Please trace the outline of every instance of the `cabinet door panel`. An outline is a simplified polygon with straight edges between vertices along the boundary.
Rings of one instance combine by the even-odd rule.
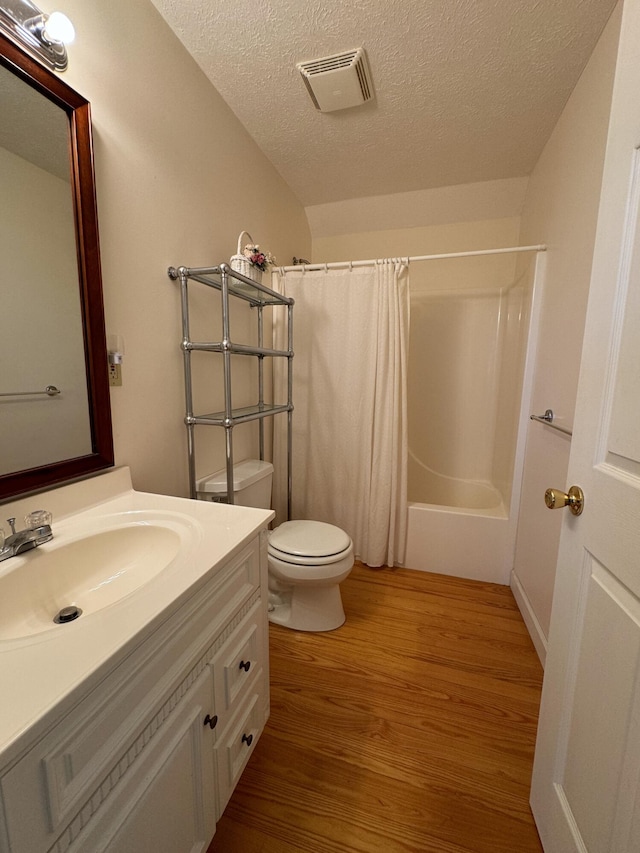
[[[147,850],[156,853],[198,853],[207,849],[215,830],[215,798],[212,753],[212,731],[203,722],[206,715],[211,709],[212,686],[210,673],[205,670],[174,710],[163,735],[164,745],[159,755],[128,788],[126,794],[127,808],[119,807],[115,816],[118,826],[105,847],[95,846],[90,849],[103,849],[108,853],[140,853]],[[85,841],[77,850],[87,850]]]

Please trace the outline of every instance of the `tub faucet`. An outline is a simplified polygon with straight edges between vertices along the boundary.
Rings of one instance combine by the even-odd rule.
[[[16,532],[15,523],[15,517],[7,520],[12,532],[5,540],[2,534],[0,540],[0,562],[33,549],[42,544],[51,540],[53,536],[51,525],[52,518],[51,513],[43,510],[37,510],[27,515],[25,519],[26,528]]]

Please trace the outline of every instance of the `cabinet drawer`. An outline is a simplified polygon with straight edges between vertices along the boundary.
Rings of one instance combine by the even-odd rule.
[[[251,609],[245,618],[213,659],[213,666],[215,673],[215,707],[221,732],[228,720],[259,677],[264,667],[267,651],[263,638],[264,602],[258,601]]]
[[[254,748],[265,723],[264,699],[256,692],[252,692],[235,719],[231,723],[226,733],[216,745],[218,792],[218,818],[222,814],[237,782]]]

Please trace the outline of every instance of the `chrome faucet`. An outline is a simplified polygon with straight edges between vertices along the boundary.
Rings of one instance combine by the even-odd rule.
[[[7,520],[12,532],[5,540],[3,533],[0,528],[0,562],[33,549],[42,544],[51,540],[53,536],[51,525],[52,517],[51,513],[44,510],[37,510],[28,514],[25,518],[25,529],[16,532],[15,523],[15,517]]]

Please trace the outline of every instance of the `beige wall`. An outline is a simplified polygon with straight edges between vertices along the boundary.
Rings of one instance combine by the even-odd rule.
[[[91,101],[92,111],[107,332],[124,336],[123,387],[111,389],[117,463],[131,465],[135,488],[165,493],[186,494],[187,476],[179,298],[177,287],[165,274],[169,265],[215,265],[234,254],[239,232],[246,229],[281,261],[310,252],[310,234],[302,207],[147,0],[67,0],[65,10],[76,25],[77,39],[69,48],[70,62],[63,79]],[[200,470],[223,466],[223,430],[209,427]],[[223,408],[217,365],[200,372],[211,389],[201,394],[201,406]],[[213,292],[207,291],[208,300],[197,300],[197,314],[207,315],[206,337],[219,338],[219,315],[210,302]],[[254,435],[236,428],[239,452],[255,453]],[[241,387],[249,381],[239,374]]]
[[[547,243],[546,270],[534,380],[532,407],[536,414],[552,408],[559,423],[571,429],[573,417],[603,163],[621,10],[616,9],[537,164],[530,180],[522,217],[521,243]],[[537,636],[538,651],[543,653],[548,631],[562,513],[550,513],[544,506],[543,497],[546,487],[565,487],[570,440],[538,423],[531,422],[528,431],[513,584],[531,631]]]
[[[450,252],[498,247],[517,244],[520,221],[518,214],[490,219],[471,221],[463,221],[400,229],[385,229],[366,231],[357,231],[357,219],[350,224],[354,230],[343,234],[325,237],[313,237],[313,250],[312,261],[321,263],[337,261]],[[411,270],[413,278],[417,281],[421,278],[421,264],[415,264]]]
[[[447,223],[473,222],[506,218],[520,214],[528,181],[527,177],[521,177],[407,192],[361,198],[310,206],[306,210],[314,239],[348,234],[410,229],[427,226],[440,226]]]

